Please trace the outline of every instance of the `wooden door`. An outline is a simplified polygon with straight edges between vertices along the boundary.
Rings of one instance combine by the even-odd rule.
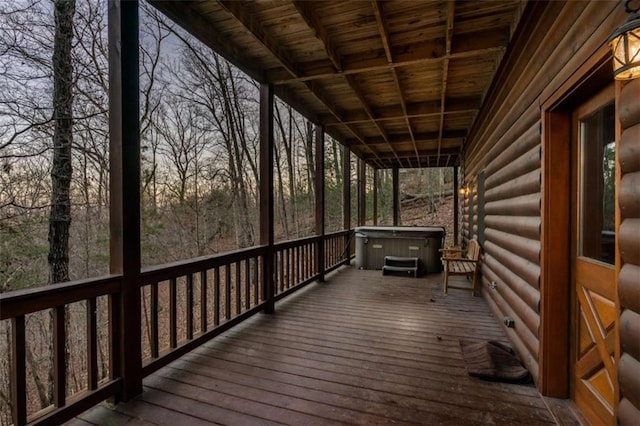
[[[576,109],[573,115],[573,158],[574,170],[573,231],[572,270],[573,274],[572,393],[577,405],[592,424],[614,424],[618,392],[616,365],[618,357],[618,324],[617,289],[615,277],[615,111],[613,87],[609,87]]]

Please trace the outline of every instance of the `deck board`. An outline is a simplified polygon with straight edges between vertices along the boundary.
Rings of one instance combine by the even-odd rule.
[[[481,297],[472,297],[467,291],[452,291],[446,296],[442,291],[442,277],[438,275],[421,278],[382,276],[380,271],[366,271],[344,268],[329,276],[326,283],[315,283],[277,304],[275,315],[257,315],[179,359],[144,380],[145,392],[133,401],[113,407],[104,403],[78,417],[76,425],[99,424],[218,424],[241,425],[291,424],[296,425],[371,424],[509,424],[545,425],[557,423],[533,385],[518,385],[480,381],[466,375],[458,340],[507,340]]]

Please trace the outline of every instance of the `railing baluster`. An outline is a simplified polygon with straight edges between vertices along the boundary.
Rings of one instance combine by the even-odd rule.
[[[289,288],[289,283],[291,279],[292,262],[291,261],[291,250],[287,248],[287,249],[284,250],[284,254],[286,259],[286,263],[285,276],[284,285],[283,289],[285,290]]]
[[[225,267],[225,319],[229,320],[231,317],[231,265],[227,264]]]
[[[308,244],[307,248],[308,252],[307,263],[307,279],[315,274],[314,256],[316,252],[315,253],[314,247],[316,243],[314,242],[309,244]]]
[[[284,260],[284,273],[283,286],[283,290],[286,290],[289,286],[289,281],[291,278],[291,264],[292,266],[291,257],[291,250],[286,248],[283,252]]]
[[[170,337],[170,348],[174,350],[177,346],[177,278],[170,278],[170,323],[169,327]]]
[[[309,244],[306,244],[302,247],[304,247],[303,263],[305,271],[304,276],[305,281],[311,274],[310,273],[311,268],[310,265],[310,257],[309,257],[311,252]]]
[[[318,250],[318,242],[313,242],[310,246],[311,257],[310,262],[311,267],[310,276],[312,276],[318,273],[318,267],[316,264],[316,259],[319,257],[317,256]]]
[[[220,325],[220,292],[221,288],[220,283],[220,271],[217,266],[214,270],[214,327]]]
[[[87,334],[87,385],[89,390],[93,390],[97,389],[98,379],[97,340],[98,342],[97,327],[97,299],[94,297],[86,300]]]
[[[200,314],[200,329],[202,333],[206,332],[208,326],[207,321],[208,320],[207,315],[208,310],[207,309],[207,271],[205,270],[200,272],[200,308],[201,309]]]
[[[278,269],[277,270],[279,279],[276,281],[277,285],[275,288],[277,294],[281,292],[284,284],[285,270],[285,264],[284,251],[281,250],[276,253],[279,257],[276,264]]]
[[[301,246],[301,270],[302,268],[301,276],[299,282],[303,281],[307,276],[307,245],[305,244]]]
[[[301,258],[301,253],[300,255],[301,250],[300,246],[296,246],[296,250],[295,248],[296,254],[296,279],[293,284],[294,286],[301,282],[301,266],[300,262]]]
[[[237,315],[241,313],[241,298],[242,294],[241,289],[242,288],[241,283],[241,262],[239,261],[235,263],[235,278],[234,289],[236,297],[235,304],[236,309],[235,314]]]
[[[331,267],[332,266],[335,264],[336,260],[336,239],[332,237],[330,241],[331,245],[330,259],[329,263]]]
[[[150,304],[151,314],[150,312],[151,330],[151,340],[150,344],[151,348],[151,358],[158,358],[159,354],[159,322],[158,318],[159,314],[159,305],[158,298],[159,300],[158,289],[158,282],[151,283],[151,291],[150,295],[151,299]]]
[[[186,334],[187,340],[193,340],[193,325],[194,315],[193,310],[194,306],[193,283],[193,274],[189,273],[186,277]]]
[[[339,258],[339,248],[338,241],[334,236],[332,239],[333,247],[333,251],[332,266],[333,266],[338,262]]]
[[[291,287],[295,282],[295,248],[289,249],[290,272],[289,278],[287,281],[287,289]]]
[[[66,348],[65,305],[53,309],[52,313],[53,319],[53,341],[54,359],[53,363],[54,373],[54,403],[55,407],[63,407],[66,402]]]
[[[245,268],[245,309],[249,310],[251,306],[251,291],[250,259],[246,259],[244,262]]]
[[[292,249],[286,249],[287,257],[287,277],[286,282],[285,289],[289,289],[292,278],[293,270],[292,253]]]
[[[256,307],[259,303],[259,278],[258,273],[259,269],[259,258],[255,256],[252,260],[254,266],[253,271],[253,277],[254,277],[253,281],[254,295],[253,294],[254,300],[254,304]]]
[[[25,317],[22,315],[12,318],[12,360],[13,364],[10,372],[11,376],[11,384],[12,416],[14,425],[22,425],[27,423],[27,408],[26,369],[26,349],[25,326]]]
[[[109,378],[112,380],[116,379],[120,374],[120,337],[119,333],[120,329],[120,293],[110,295],[108,300],[109,316]]]

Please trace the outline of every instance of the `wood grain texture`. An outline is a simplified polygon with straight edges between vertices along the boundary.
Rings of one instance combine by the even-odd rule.
[[[343,268],[326,277],[327,283],[312,285],[277,304],[276,315],[255,317],[230,330],[145,379],[145,392],[134,401],[113,407],[99,406],[79,416],[78,424],[126,424],[130,422],[164,424],[452,424],[555,424],[553,417],[532,385],[515,385],[481,381],[466,374],[458,343],[458,339],[506,339],[482,298],[474,298],[466,292],[453,291],[446,296],[442,293],[442,278],[439,274],[420,279],[383,276],[378,272]]]
[[[618,199],[621,222],[618,237],[618,246],[621,263],[618,278],[618,294],[620,298],[621,315],[620,320],[620,343],[622,351],[618,373],[618,378],[620,385],[621,401],[618,414],[618,420],[621,425],[635,425],[640,421],[640,345],[640,293],[640,208],[638,202],[640,191],[640,109],[640,80],[636,79],[623,86],[618,99],[618,112],[622,133],[619,144],[618,160],[621,175]]]
[[[458,165],[458,157],[441,154],[446,142],[458,151],[476,115],[523,11],[520,0],[475,3],[472,7],[465,2],[345,2],[339,1],[317,2],[291,1],[243,2],[227,1],[177,2],[165,0],[152,0],[151,4],[258,82],[274,84],[274,93],[319,125],[326,125],[328,134],[343,143],[354,138],[360,142],[352,147],[354,152],[360,159],[367,155],[367,164],[377,167],[417,167],[433,157],[433,164],[444,166]],[[407,136],[411,157],[397,156],[393,144],[385,142],[386,151],[379,152],[364,139],[378,136],[388,141],[401,134]],[[419,146],[415,133],[436,132],[437,149],[432,154]],[[414,106],[430,103],[431,115],[417,114]],[[464,135],[451,141],[445,135],[452,129]],[[455,99],[472,99],[462,110]],[[384,120],[391,110],[397,121]]]

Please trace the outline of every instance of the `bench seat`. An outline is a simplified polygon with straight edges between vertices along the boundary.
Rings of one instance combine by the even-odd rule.
[[[442,260],[445,272],[444,283],[444,292],[448,294],[448,289],[452,288],[470,290],[475,297],[476,293],[477,279],[477,274],[479,266],[480,254],[480,247],[476,238],[469,241],[466,253],[461,250],[456,248],[439,250],[443,253]],[[465,276],[471,279],[471,286],[462,286],[449,283],[449,275],[460,275]]]

